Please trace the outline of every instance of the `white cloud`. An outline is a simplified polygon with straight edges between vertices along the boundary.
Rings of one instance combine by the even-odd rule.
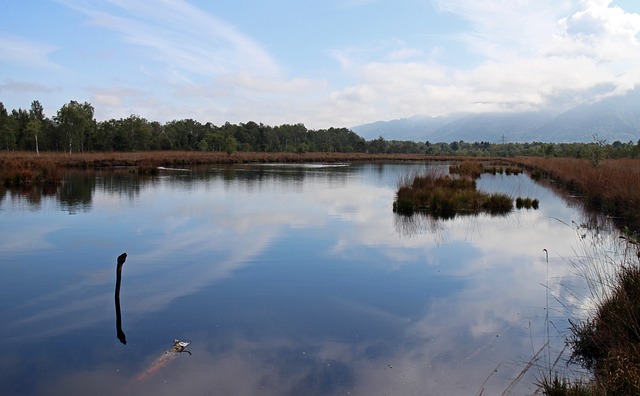
[[[603,0],[597,1],[590,0],[584,2],[585,8],[559,21],[560,33],[555,39],[550,50],[554,53],[566,56],[584,56],[600,64],[602,69],[606,70],[618,83],[620,90],[631,89],[638,81],[638,65],[640,61],[640,43],[638,35],[640,31],[640,15],[626,12],[618,7],[609,7],[610,1]]]
[[[560,103],[568,107],[588,97],[592,100],[625,92],[640,82],[640,53],[639,49],[640,15],[627,12],[605,0],[487,0],[432,0],[440,12],[463,20],[457,31],[438,36],[427,25],[415,35],[429,38],[422,41],[400,36],[383,37],[377,41],[339,44],[317,41],[317,52],[328,54],[337,69],[299,70],[292,64],[284,67],[255,40],[233,25],[210,12],[181,0],[145,1],[104,0],[92,2],[58,0],[63,4],[86,15],[91,25],[113,32],[118,40],[132,46],[133,59],[116,58],[121,68],[134,67],[131,73],[102,82],[102,92],[90,89],[97,101],[106,107],[96,106],[96,116],[122,117],[132,112],[161,122],[183,117],[218,123],[254,120],[271,124],[302,122],[311,128],[358,125],[366,122],[424,114],[433,116],[459,112],[535,110]],[[32,45],[43,65],[53,47]],[[104,94],[120,87],[135,87],[141,94]],[[344,1],[338,8],[344,10],[353,6],[364,5],[369,1]]]
[[[519,0],[515,1],[503,0],[482,1],[464,0],[437,0],[436,3],[442,11],[453,13],[468,21],[472,25],[468,31],[459,33],[457,38],[468,44],[471,50],[495,60],[505,60],[517,56],[523,56],[531,54],[535,49],[538,42],[547,40],[550,35],[556,28],[556,22],[571,9],[573,1],[563,0]]]
[[[471,68],[457,69],[437,62],[440,57],[425,61],[404,61],[396,55],[404,53],[402,47],[390,52],[387,58],[396,60],[387,62],[366,58],[367,52],[354,49],[334,53],[344,70],[355,77],[355,83],[332,92],[330,104],[341,119],[354,125],[359,120],[377,113],[378,119],[406,117],[415,114],[438,115],[455,112],[513,111],[534,110],[551,105],[556,97],[584,98],[578,92],[591,92],[597,87],[609,87],[592,101],[608,95],[624,93],[640,81],[640,56],[638,34],[640,30],[640,15],[626,12],[618,7],[609,7],[610,1],[507,1],[441,0],[436,3],[442,12],[453,13],[467,20],[471,25],[470,29],[455,35],[455,40],[465,44],[469,52],[483,56]]]
[[[36,93],[49,92],[52,90],[50,88],[38,83],[18,82],[11,79],[7,79],[4,83],[0,84],[0,92],[14,92],[19,93],[32,92]]]
[[[93,102],[95,106],[115,106],[123,104],[125,100],[130,97],[138,97],[144,94],[143,92],[134,89],[126,88],[109,88],[107,89],[99,88],[94,90],[93,98],[92,102]]]
[[[166,64],[169,69],[173,68],[201,75],[215,75],[233,70],[248,70],[259,75],[275,75],[279,73],[279,67],[269,54],[256,43],[216,16],[181,0],[147,1],[134,1],[109,0],[88,3],[71,0],[61,0],[62,3],[90,17],[90,23],[118,33],[123,41],[143,47],[159,62]]]
[[[50,59],[50,55],[58,49],[56,47],[45,43],[34,41],[18,36],[4,33],[0,33],[0,58],[3,62],[12,63],[32,68],[55,69],[60,69],[60,66]]]
[[[279,93],[302,94],[314,89],[321,89],[325,87],[325,82],[301,78],[294,78],[289,80],[264,78],[258,77],[247,72],[238,72],[225,74],[219,77],[216,81],[228,86],[240,89],[245,89],[252,92]]]

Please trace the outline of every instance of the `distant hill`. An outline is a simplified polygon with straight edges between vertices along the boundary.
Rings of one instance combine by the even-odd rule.
[[[456,120],[459,116],[438,117],[420,116],[413,116],[413,117],[388,121],[380,121],[351,128],[354,132],[368,140],[376,139],[381,136],[388,140],[407,140],[418,141],[425,140],[424,137],[433,135],[438,130]]]
[[[368,140],[381,136],[388,140],[401,140],[443,142],[463,140],[468,142],[487,141],[492,143],[509,142],[526,142],[537,141],[557,143],[564,142],[592,142],[595,136],[610,143],[617,141],[626,142],[630,141],[637,142],[640,138],[640,89],[635,89],[626,95],[609,98],[596,103],[580,105],[559,114],[548,111],[505,113],[458,114],[442,117],[417,116],[389,121],[380,121],[351,128],[356,133]]]

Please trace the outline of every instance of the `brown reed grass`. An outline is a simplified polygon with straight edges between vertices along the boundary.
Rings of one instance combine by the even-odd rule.
[[[0,151],[0,169],[27,165],[27,167],[46,161],[50,161],[60,167],[76,167],[80,168],[122,166],[138,166],[142,164],[158,166],[217,164],[258,163],[279,163],[377,161],[445,161],[460,160],[464,157],[448,156],[432,156],[417,154],[380,154],[358,153],[301,153],[279,152],[236,152],[230,155],[224,152],[178,151],[111,152],[81,153],[41,152],[39,156],[34,153],[21,151]]]
[[[474,179],[479,178],[484,171],[484,166],[482,162],[473,160],[466,160],[458,165],[453,165],[449,167],[449,172],[453,174],[470,177]]]
[[[403,215],[410,215],[417,211],[426,213],[436,218],[448,219],[454,217],[458,214],[474,214],[482,211],[497,215],[509,213],[513,207],[513,200],[504,194],[488,194],[476,189],[476,181],[471,178],[458,178],[443,174],[437,170],[432,169],[423,173],[403,177],[398,183],[398,188],[393,206],[394,212]]]
[[[595,167],[589,159],[519,157],[512,160],[516,163],[529,169],[533,177],[543,176],[553,180],[574,194],[579,195],[590,208],[600,211],[612,217],[618,226],[627,227],[635,231],[640,231],[640,212],[639,208],[640,200],[640,159],[608,159],[600,161]]]

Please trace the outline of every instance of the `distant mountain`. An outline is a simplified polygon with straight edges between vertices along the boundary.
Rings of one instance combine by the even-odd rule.
[[[460,140],[469,141],[486,141],[494,143],[499,143],[503,141],[521,141],[522,137],[526,137],[529,140],[534,141],[533,137],[536,133],[537,128],[553,120],[554,114],[546,112],[523,112],[519,113],[485,113],[468,115],[449,124],[444,126],[436,131],[431,141],[443,141],[448,142]]]
[[[409,140],[418,141],[423,140],[424,135],[430,135],[459,118],[461,116],[434,117],[423,116],[413,116],[413,117],[387,121],[380,121],[355,127],[352,130],[367,140],[375,139],[381,136],[388,140]]]
[[[610,143],[616,141],[626,142],[630,141],[637,142],[640,137],[640,89],[636,89],[627,95],[610,98],[596,103],[580,105],[555,117],[553,121],[542,126],[536,130],[539,136],[552,136],[558,141],[566,142],[571,141],[593,141],[593,137],[597,135],[598,139],[604,139]]]
[[[381,136],[388,140],[401,140],[443,142],[463,140],[468,142],[487,141],[492,143],[509,142],[526,142],[537,141],[558,143],[563,142],[592,142],[595,136],[610,143],[616,141],[626,142],[630,141],[637,142],[640,137],[640,89],[635,89],[626,95],[608,98],[592,104],[583,104],[559,114],[548,111],[504,113],[457,114],[443,117],[416,116],[408,118],[388,121],[380,121],[351,128],[356,133],[368,140]]]

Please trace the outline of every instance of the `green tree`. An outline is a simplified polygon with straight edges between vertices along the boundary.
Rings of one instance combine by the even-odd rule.
[[[208,143],[207,142],[206,138],[203,138],[198,144],[198,150],[203,151],[208,151],[209,147]]]
[[[164,131],[166,135],[164,144],[168,143],[170,149],[183,150],[194,150],[198,149],[198,145],[204,136],[205,132],[205,128],[199,122],[192,119],[186,119],[182,120],[176,120],[168,122],[164,127]]]
[[[16,145],[15,132],[15,127],[13,118],[9,116],[7,111],[2,102],[0,102],[0,148],[7,150],[11,150],[15,149]]]
[[[117,129],[118,130],[120,121],[115,119],[109,119],[111,120],[102,121],[97,123],[96,130],[95,139],[93,143],[95,149],[101,151],[110,151],[114,150],[114,141]]]
[[[38,100],[34,100],[31,104],[31,107],[29,111],[29,121],[27,125],[27,130],[29,134],[33,136],[35,143],[35,149],[38,156],[39,154],[39,148],[38,139],[42,131],[44,118],[45,119],[43,107]]]
[[[76,101],[72,101],[63,106],[58,112],[56,118],[58,125],[63,131],[68,144],[69,151],[70,155],[74,149],[84,152],[86,137],[93,132],[95,122],[93,117],[94,115],[94,108],[89,102],[80,103]]]
[[[606,157],[606,140],[602,139],[599,139],[597,135],[593,135],[593,143],[591,146],[591,151],[589,156],[593,167],[597,168],[599,165],[601,160]]]
[[[121,151],[140,151],[149,150],[152,146],[153,129],[150,123],[145,118],[135,115],[130,115],[129,117],[117,121],[113,137],[113,144],[114,150]]]
[[[31,147],[29,140],[29,135],[27,131],[27,127],[29,122],[29,112],[20,108],[16,110],[12,110],[11,117],[14,121],[14,134],[16,142],[16,148],[20,150],[25,150]]]
[[[237,143],[234,137],[230,135],[229,135],[225,137],[224,144],[224,151],[229,155],[233,154],[236,151],[237,147]]]
[[[369,141],[367,146],[370,153],[386,153],[388,148],[388,142],[381,136],[380,135],[377,139]]]

